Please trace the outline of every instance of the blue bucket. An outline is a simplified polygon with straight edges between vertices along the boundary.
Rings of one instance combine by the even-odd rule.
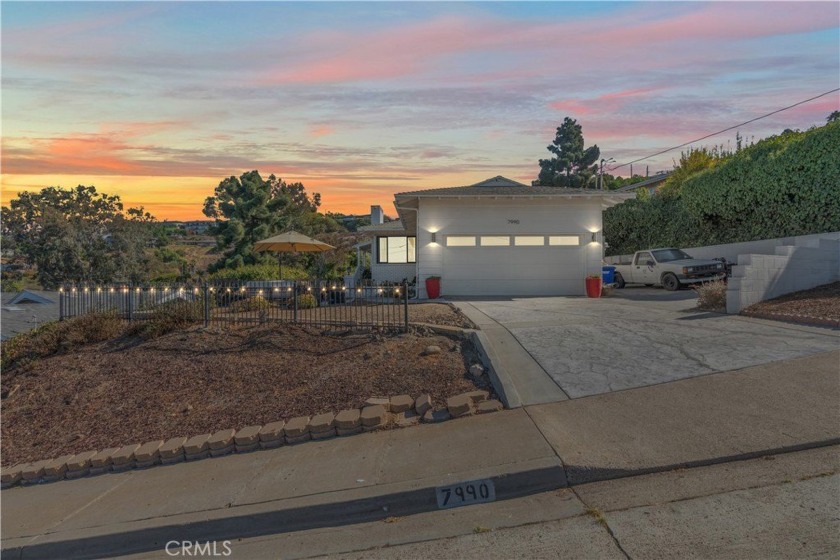
[[[602,266],[602,280],[604,284],[611,284],[615,282],[614,278],[616,266]]]

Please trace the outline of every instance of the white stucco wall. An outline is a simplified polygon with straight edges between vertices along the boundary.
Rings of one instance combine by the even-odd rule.
[[[447,296],[447,276],[445,258],[457,259],[459,254],[444,244],[447,235],[579,235],[582,243],[577,247],[515,247],[515,253],[491,247],[460,248],[460,255],[469,255],[469,259],[486,259],[500,269],[516,267],[509,275],[545,280],[545,292],[560,295],[583,295],[585,291],[585,275],[600,273],[603,250],[601,231],[602,227],[601,200],[549,199],[457,199],[453,198],[437,199],[421,198],[418,215],[417,240],[418,279],[420,298],[426,298],[425,279],[430,276],[442,276],[442,294]],[[524,280],[509,280],[510,286],[504,286],[505,280],[489,280],[474,288],[477,296],[503,290],[505,295],[533,295],[534,286],[527,286]],[[457,295],[471,295],[464,292],[464,285],[460,282]],[[591,242],[591,232],[597,232],[595,244]],[[528,293],[516,294],[517,285]],[[436,233],[437,243],[431,242],[432,231]],[[573,263],[566,266],[558,266],[558,262]],[[517,262],[508,262],[513,255]]]

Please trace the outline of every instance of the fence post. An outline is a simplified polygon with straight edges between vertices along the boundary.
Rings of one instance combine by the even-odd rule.
[[[408,333],[409,327],[408,299],[407,279],[402,282],[402,293],[404,305],[404,332]]]
[[[204,325],[206,329],[209,326],[210,316],[209,285],[205,282],[203,286],[204,302]]]
[[[64,317],[64,312],[65,300],[64,302],[65,291],[63,287],[59,289],[59,308],[60,314],[59,321],[63,321]]]
[[[133,317],[133,296],[134,292],[133,283],[129,281],[128,288],[128,321],[132,323]]]
[[[293,280],[293,323],[298,323],[298,298],[297,300],[298,287],[297,280]]]

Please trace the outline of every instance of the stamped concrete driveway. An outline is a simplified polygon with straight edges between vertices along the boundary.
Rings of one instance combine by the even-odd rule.
[[[458,304],[470,306],[507,329],[568,397],[574,398],[666,382],[824,352],[840,348],[840,332],[831,329],[813,328],[695,310],[696,299],[692,291],[668,292],[662,289],[629,287],[608,298],[594,299],[569,297],[475,300]]]

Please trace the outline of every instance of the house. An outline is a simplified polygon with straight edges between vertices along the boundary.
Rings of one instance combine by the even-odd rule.
[[[639,182],[624,186],[616,190],[619,192],[637,192],[638,189],[644,189],[650,194],[657,193],[672,172],[659,172],[654,176]]]
[[[396,193],[394,204],[400,219],[384,223],[380,207],[373,207],[371,225],[359,229],[371,237],[358,245],[360,263],[365,261],[365,252],[369,252],[371,279],[376,282],[418,279],[418,297],[426,298],[424,280],[431,276],[440,276],[442,296],[511,296],[584,295],[585,277],[590,274],[600,274],[603,255],[602,210],[634,197],[635,193],[553,187],[531,186],[498,176],[472,185]],[[350,281],[361,278],[358,272]]]

